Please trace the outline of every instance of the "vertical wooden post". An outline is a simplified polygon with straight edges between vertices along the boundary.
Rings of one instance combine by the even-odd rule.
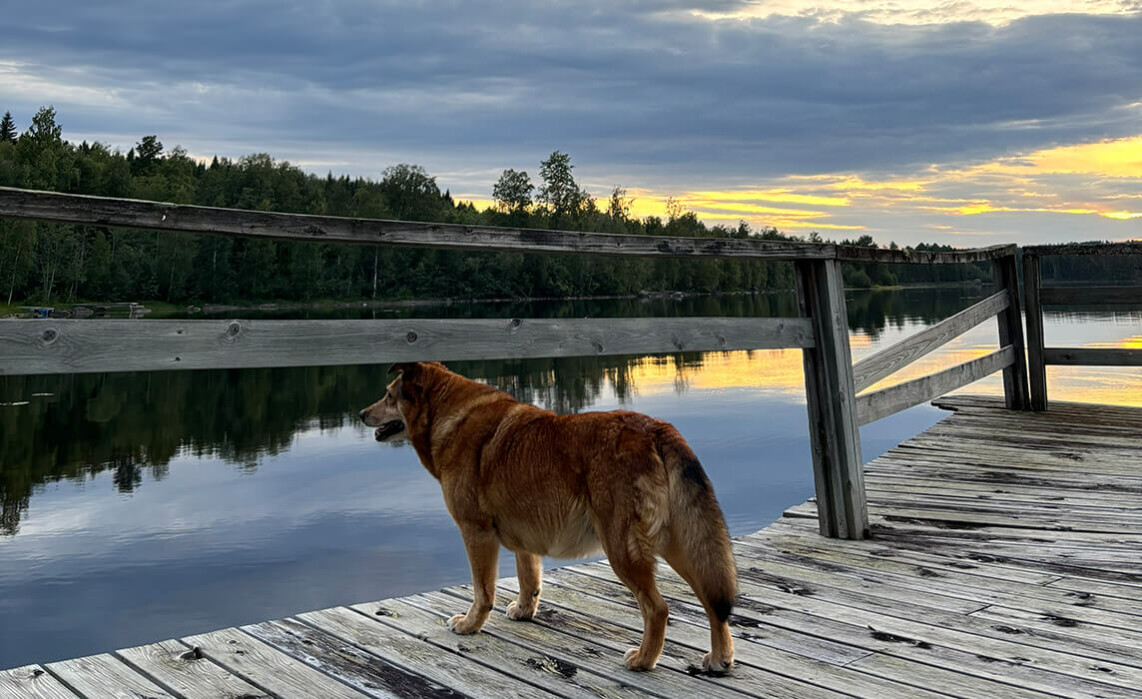
[[[1011,345],[1015,352],[1015,363],[1003,371],[1004,388],[1006,408],[1017,410],[1026,410],[1030,408],[1030,402],[1027,385],[1027,370],[1022,315],[1020,311],[1020,298],[1015,254],[1007,257],[995,259],[994,264],[998,288],[1006,290],[1009,297],[1009,306],[997,316],[999,329],[999,343],[1001,347]]]
[[[816,347],[802,350],[820,532],[827,537],[853,539],[869,538],[869,528],[846,311],[840,262],[836,260],[807,260],[795,262],[800,314],[813,320]]]
[[[1044,355],[1043,309],[1040,298],[1041,278],[1041,262],[1039,256],[1024,253],[1023,262],[1026,315],[1028,362],[1028,373],[1030,388],[1030,409],[1036,411],[1046,411],[1048,402]]]

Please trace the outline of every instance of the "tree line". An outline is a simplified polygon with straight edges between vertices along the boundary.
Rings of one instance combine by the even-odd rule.
[[[147,300],[189,302],[391,298],[529,298],[635,294],[643,291],[738,292],[791,289],[794,277],[789,263],[752,260],[611,259],[510,253],[481,253],[239,239],[178,233],[123,230],[108,227],[0,220],[0,302],[51,303],[55,302]],[[385,168],[378,179],[312,174],[265,154],[197,161],[180,146],[167,150],[155,135],[144,136],[125,154],[99,143],[65,141],[53,107],[40,108],[22,133],[8,112],[0,122],[0,185],[75,193],[221,207],[340,216],[649,235],[800,240],[770,227],[755,231],[747,224],[708,226],[672,199],[664,216],[632,217],[630,196],[619,186],[602,205],[575,180],[569,155],[556,151],[540,164],[536,183],[525,171],[505,170],[491,191],[496,204],[480,211],[470,202],[456,201],[423,167],[402,163]],[[859,287],[991,279],[988,265],[900,266],[844,265],[846,284]],[[871,236],[843,243],[873,246]],[[916,249],[945,250],[949,246],[923,245]]]

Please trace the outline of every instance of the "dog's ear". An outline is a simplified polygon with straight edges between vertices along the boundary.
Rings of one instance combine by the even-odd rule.
[[[420,367],[419,363],[395,363],[389,367],[388,374],[400,373],[403,381],[411,381],[415,380],[416,376],[419,372]]]

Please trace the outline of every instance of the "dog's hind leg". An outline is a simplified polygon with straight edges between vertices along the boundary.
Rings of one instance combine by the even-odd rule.
[[[692,562],[691,562],[675,541],[662,553],[667,562],[691,587],[702,604],[708,617],[711,633],[711,651],[703,657],[702,669],[714,675],[726,673],[733,665],[734,650],[732,638],[727,620],[728,615],[718,604],[718,600],[712,597],[707,588],[703,584],[699,573],[692,568]]]
[[[519,586],[519,595],[517,600],[509,604],[506,615],[512,620],[524,620],[531,619],[536,612],[541,590],[542,568],[542,560],[540,556],[525,552],[515,552],[516,564]]]
[[[467,613],[451,617],[448,621],[449,628],[457,634],[471,634],[479,631],[489,616],[494,604],[499,554],[499,541],[492,530],[467,529],[460,527],[467,551],[473,580],[474,599]]]
[[[656,558],[646,545],[645,527],[641,522],[609,522],[605,526],[600,518],[595,523],[607,557],[615,573],[635,596],[644,620],[644,630],[640,647],[627,650],[624,658],[626,667],[631,670],[650,670],[655,667],[664,647],[666,626],[669,612],[666,602],[658,591],[655,579]]]

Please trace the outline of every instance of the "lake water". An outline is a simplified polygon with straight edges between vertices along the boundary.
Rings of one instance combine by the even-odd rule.
[[[235,370],[0,378],[0,668],[94,653],[337,605],[364,602],[468,581],[468,567],[457,530],[445,511],[438,485],[420,466],[411,448],[377,444],[353,416],[380,395],[387,380],[383,365],[269,370]],[[699,455],[712,480],[734,535],[756,531],[813,494],[800,351],[787,350],[639,357],[449,363],[457,372],[495,384],[519,397],[564,412],[628,407],[675,423]],[[341,315],[391,316],[584,317],[647,315],[795,315],[790,294],[645,302],[633,300],[346,311]],[[855,360],[974,303],[985,291],[969,288],[849,293],[849,315]],[[1049,346],[1142,347],[1142,314],[1074,311],[1049,314],[1045,323]],[[1052,399],[1142,405],[1142,373],[1136,368],[1051,368],[1049,372]],[[935,423],[944,413],[924,404],[861,429],[866,461]],[[988,322],[884,383],[894,383],[996,350],[995,322]],[[1001,396],[998,374],[966,390]],[[515,575],[512,557],[501,556],[502,574]]]

